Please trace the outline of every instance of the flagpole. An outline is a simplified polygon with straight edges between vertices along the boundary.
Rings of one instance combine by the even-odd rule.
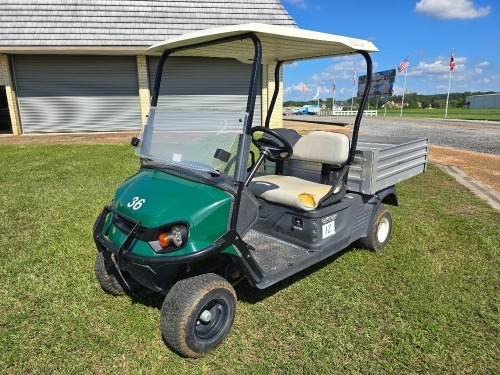
[[[400,117],[402,117],[402,115],[404,104],[404,97],[406,90],[407,71],[410,65],[408,59],[410,54],[408,54],[406,58],[401,62],[397,68],[397,69],[400,73],[403,70],[405,70],[405,75],[403,91],[402,98],[400,114]],[[386,106],[387,104],[388,99],[387,97]]]
[[[400,115],[401,118],[402,116],[403,108],[404,104],[404,100],[406,84],[407,72],[408,68],[406,69],[405,70],[405,76],[403,92],[402,99]]]
[[[449,96],[451,84],[451,76],[452,72],[450,69],[449,76],[449,80],[447,96],[446,102],[445,115],[445,119],[447,119],[448,109]]]
[[[448,109],[449,96],[450,92],[451,82],[452,70],[453,70],[451,66],[451,57],[450,59],[450,63],[449,76],[449,80],[447,96],[446,102],[445,115],[445,119],[447,119]],[[451,54],[452,57],[454,49],[453,47]]]
[[[334,88],[333,92],[332,105],[332,114],[333,116],[333,112],[335,107],[335,90],[336,92],[335,77],[334,80]]]

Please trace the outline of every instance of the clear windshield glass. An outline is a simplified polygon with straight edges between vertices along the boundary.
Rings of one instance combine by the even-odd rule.
[[[238,136],[243,130],[246,100],[242,100],[241,106],[233,106],[210,105],[206,103],[203,107],[192,106],[188,103],[181,103],[178,98],[170,103],[164,103],[156,107],[151,108],[148,118],[148,122],[143,131],[141,138],[141,143],[135,152],[142,157],[192,169],[202,170],[207,172],[220,171],[229,155],[217,150],[222,150],[234,156],[236,153]]]

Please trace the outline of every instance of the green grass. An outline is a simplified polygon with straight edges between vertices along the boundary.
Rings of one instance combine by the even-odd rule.
[[[43,146],[0,146],[1,167],[0,220],[0,374],[87,373],[147,374],[160,373],[204,374],[227,373],[281,374],[308,373],[328,374],[339,373],[464,373],[499,373],[500,300],[499,273],[500,215],[432,165],[428,172],[398,185],[400,207],[392,209],[395,226],[392,239],[384,251],[377,254],[353,248],[339,256],[264,291],[255,290],[243,282],[236,287],[239,298],[235,323],[229,336],[219,348],[199,360],[184,359],[171,352],[163,343],[159,328],[159,309],[162,303],[161,295],[143,293],[133,298],[114,298],[101,291],[93,274],[95,250],[92,239],[92,223],[104,205],[109,203],[117,185],[137,168],[131,147],[119,145],[65,145]]]
[[[500,109],[475,109],[453,108],[449,108],[447,118],[450,119],[483,120],[500,121]],[[439,109],[403,109],[403,117],[432,118],[445,118],[445,111],[444,107]],[[386,116],[391,117],[399,117],[401,113],[401,109],[387,109]],[[384,108],[378,108],[378,116],[384,116]]]

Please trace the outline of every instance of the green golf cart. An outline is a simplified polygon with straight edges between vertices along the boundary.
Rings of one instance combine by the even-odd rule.
[[[200,357],[223,341],[232,326],[236,308],[235,283],[245,279],[253,288],[266,288],[327,258],[353,244],[376,251],[382,250],[390,239],[393,218],[384,205],[397,205],[396,183],[426,170],[427,141],[402,138],[358,137],[361,121],[371,82],[372,64],[369,53],[378,51],[372,42],[299,29],[259,24],[247,24],[204,30],[173,38],[151,47],[149,52],[160,54],[147,124],[139,136],[131,141],[140,160],[140,169],[118,187],[111,205],[103,208],[94,225],[94,239],[98,251],[95,262],[95,274],[103,290],[113,295],[132,294],[143,287],[166,295],[161,311],[160,325],[164,341],[179,354],[190,357]],[[302,136],[290,129],[270,129],[269,122],[279,93],[281,65],[295,61],[360,53],[366,61],[366,84],[354,124],[352,136],[319,130]],[[169,86],[169,77],[163,75],[172,55],[181,57],[230,58],[250,65],[247,94],[237,106],[233,100],[226,103],[180,103],[170,95],[163,95],[160,86]],[[262,64],[275,64],[276,86],[262,127],[254,115]]]

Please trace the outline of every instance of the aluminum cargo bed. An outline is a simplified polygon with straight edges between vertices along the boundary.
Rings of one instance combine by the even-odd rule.
[[[420,139],[401,137],[370,136],[364,135],[359,137],[355,154],[355,159],[349,170],[347,189],[353,191],[360,192],[366,194],[374,194],[384,188],[390,186],[426,171],[427,166],[428,148],[428,139]]]

